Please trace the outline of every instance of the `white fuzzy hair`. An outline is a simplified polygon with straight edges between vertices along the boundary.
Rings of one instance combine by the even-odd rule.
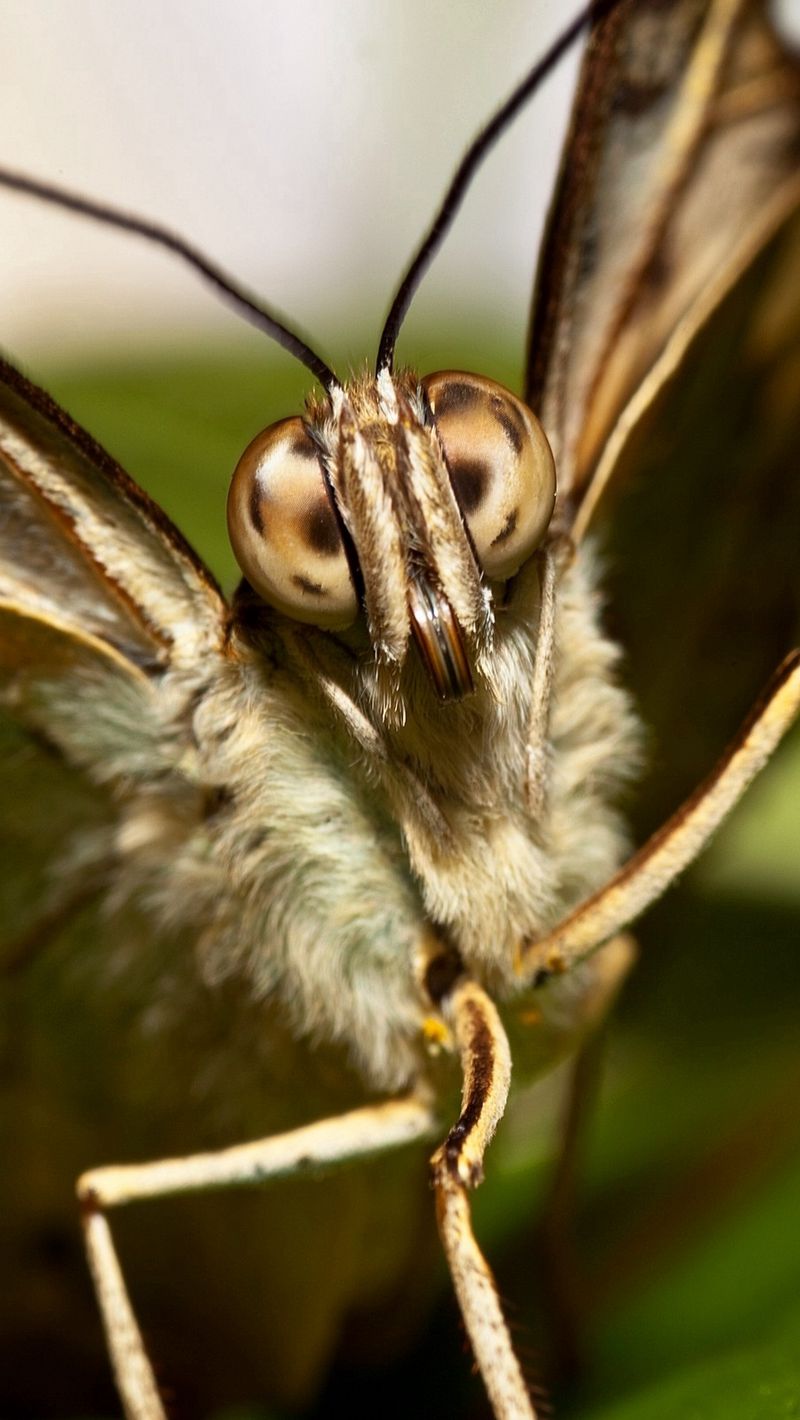
[[[432,1009],[417,980],[417,956],[431,924],[447,933],[470,969],[504,998],[514,993],[513,952],[520,938],[541,932],[615,870],[626,840],[613,799],[636,758],[637,727],[627,694],[616,683],[618,652],[600,630],[592,556],[585,548],[561,578],[555,638],[555,670],[549,735],[550,789],[542,815],[532,818],[525,794],[525,753],[531,678],[536,649],[535,585],[524,577],[498,616],[490,676],[466,702],[441,705],[411,654],[403,671],[404,723],[386,729],[371,712],[369,664],[344,654],[339,669],[341,689],[373,723],[382,754],[371,753],[291,654],[291,637],[277,617],[265,644],[212,653],[151,683],[110,666],[98,696],[97,668],[36,686],[42,721],[71,761],[110,786],[114,810],[113,840],[96,841],[97,857],[112,861],[108,887],[113,905],[135,902],[150,914],[155,932],[194,937],[204,980],[243,979],[254,999],[272,1002],[300,1036],[345,1045],[372,1088],[400,1088],[424,1069],[423,1021]]]

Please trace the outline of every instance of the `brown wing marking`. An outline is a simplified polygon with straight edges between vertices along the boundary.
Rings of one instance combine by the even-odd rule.
[[[796,62],[783,51],[765,18],[763,5],[742,0],[679,0],[667,7],[655,0],[638,0],[595,27],[584,64],[570,138],[576,153],[562,169],[541,261],[531,335],[528,399],[541,414],[556,451],[563,502],[576,509],[603,459],[608,482],[609,438],[615,434],[614,464],[628,433],[675,367],[680,354],[744,270],[800,201],[797,173],[800,150],[800,87]]]

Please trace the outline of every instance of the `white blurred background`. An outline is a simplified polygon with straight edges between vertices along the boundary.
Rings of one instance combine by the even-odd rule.
[[[458,0],[308,0],[295,6],[272,0],[41,0],[7,0],[0,15],[3,76],[0,91],[0,162],[158,219],[186,236],[303,327],[323,352],[344,361],[371,354],[391,293],[469,139],[575,11],[562,0]],[[0,190],[0,345],[19,361],[62,360],[110,346],[142,349],[199,331],[236,339],[235,322],[176,260],[133,240]],[[556,165],[577,59],[573,52],[487,163],[413,313],[428,327],[443,312],[504,332],[523,343],[537,242]],[[368,350],[350,349],[339,332],[367,332]]]
[[[580,0],[311,0],[295,5],[264,0],[8,0],[0,9],[0,162],[151,217],[186,236],[295,323],[340,371],[372,356],[389,299],[470,138],[573,15]],[[224,346],[266,349],[177,261],[143,243],[0,190],[0,348],[40,378],[111,351],[130,356],[194,349],[206,356]],[[521,370],[536,251],[557,162],[579,55],[577,47],[553,74],[486,163],[412,310],[399,351],[414,357],[414,333],[456,329],[473,349],[500,343]],[[800,0],[779,0],[774,9],[800,33]]]

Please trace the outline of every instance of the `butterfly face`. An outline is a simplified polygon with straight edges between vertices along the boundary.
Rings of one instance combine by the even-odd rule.
[[[548,529],[555,502],[555,469],[547,440],[536,417],[515,396],[492,381],[457,372],[441,372],[421,381],[384,374],[335,392],[330,405],[311,404],[307,420],[287,419],[262,432],[249,446],[235,470],[228,501],[228,526],[235,554],[251,586],[273,608],[299,621],[337,630],[350,627],[364,610],[374,656],[400,672],[411,637],[441,699],[461,698],[473,689],[473,666],[489,651],[495,626],[490,585],[502,586],[531,558]]]

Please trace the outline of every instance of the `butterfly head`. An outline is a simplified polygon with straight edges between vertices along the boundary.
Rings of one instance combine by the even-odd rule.
[[[401,669],[412,641],[441,700],[466,696],[493,639],[493,590],[507,582],[537,549],[549,525],[555,501],[555,469],[547,440],[536,418],[515,396],[490,379],[448,370],[420,380],[409,372],[383,372],[335,389],[328,401],[309,404],[305,417],[282,420],[259,434],[244,453],[234,474],[227,506],[232,548],[250,585],[272,608],[299,621],[339,632],[365,621],[375,658],[386,667]]]

